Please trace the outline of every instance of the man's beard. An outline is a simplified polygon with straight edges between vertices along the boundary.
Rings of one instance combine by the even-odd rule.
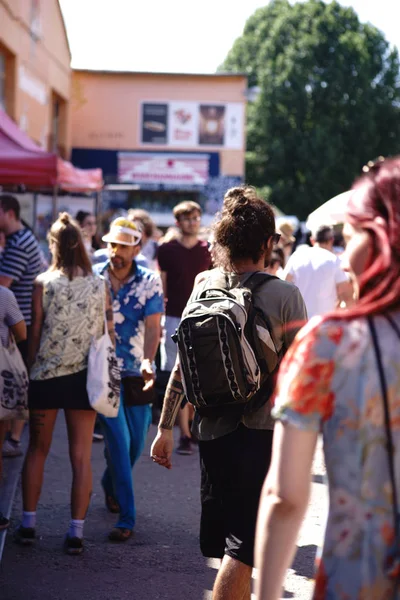
[[[121,257],[115,256],[110,259],[111,264],[113,269],[118,270],[125,269],[128,264],[126,260]]]

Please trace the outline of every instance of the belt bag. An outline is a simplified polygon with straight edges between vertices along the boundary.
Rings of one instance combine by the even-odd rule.
[[[125,406],[140,406],[154,403],[155,397],[155,391],[154,386],[143,392],[143,388],[145,384],[143,377],[137,376],[128,376],[122,378],[123,394]]]

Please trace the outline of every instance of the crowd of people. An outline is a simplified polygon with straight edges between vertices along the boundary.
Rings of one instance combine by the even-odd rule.
[[[398,421],[400,364],[397,351],[400,337],[400,157],[369,163],[352,188],[343,233],[323,223],[303,241],[288,220],[277,226],[272,208],[249,185],[228,189],[211,235],[203,235],[200,204],[187,200],[174,207],[175,227],[158,241],[155,226],[147,212],[135,208],[114,220],[99,242],[94,215],[62,213],[47,234],[52,264],[44,270],[35,236],[21,221],[18,201],[10,195],[0,195],[0,229],[6,236],[0,259],[0,348],[16,342],[29,374],[29,444],[22,475],[23,515],[13,538],[24,546],[35,543],[36,515],[47,457],[58,410],[65,412],[72,470],[71,519],[63,542],[67,554],[81,554],[84,548],[83,529],[92,489],[91,448],[95,424],[104,443],[105,469],[101,482],[107,509],[118,517],[108,537],[112,542],[126,542],[133,534],[136,515],[132,469],[142,453],[152,419],[160,422],[150,451],[153,463],[172,469],[175,422],[181,432],[176,452],[185,456],[197,445],[200,453],[201,487],[200,545],[203,556],[222,559],[213,590],[213,600],[251,600],[252,568],[257,566],[256,595],[258,600],[280,599],[287,569],[293,557],[298,533],[308,504],[313,459],[318,435],[322,432],[330,501],[324,545],[317,569],[314,598],[355,598],[363,600],[399,597],[400,533],[397,456],[400,443]],[[92,410],[87,387],[88,357],[92,339],[101,337],[106,322],[120,365],[121,399],[118,416],[109,417]],[[19,454],[23,421],[0,421],[0,445],[6,458]],[[0,528],[8,528],[8,520],[0,514]]]

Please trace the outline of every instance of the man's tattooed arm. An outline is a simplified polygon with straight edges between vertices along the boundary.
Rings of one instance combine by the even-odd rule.
[[[165,393],[162,412],[159,424],[159,428],[168,430],[172,430],[184,396],[184,392],[181,377],[179,362],[177,362],[172,370]]]

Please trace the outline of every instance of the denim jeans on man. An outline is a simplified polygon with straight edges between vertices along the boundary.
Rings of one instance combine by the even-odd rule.
[[[124,405],[123,393],[121,393],[121,404],[117,418],[109,418],[99,415],[104,432],[105,442],[105,454],[107,466],[102,478],[102,485],[106,495],[114,498],[118,503],[120,507],[119,519],[115,527],[133,529],[136,518],[136,511],[132,475],[132,469],[143,451],[152,416],[151,405],[132,406],[128,407]]]

